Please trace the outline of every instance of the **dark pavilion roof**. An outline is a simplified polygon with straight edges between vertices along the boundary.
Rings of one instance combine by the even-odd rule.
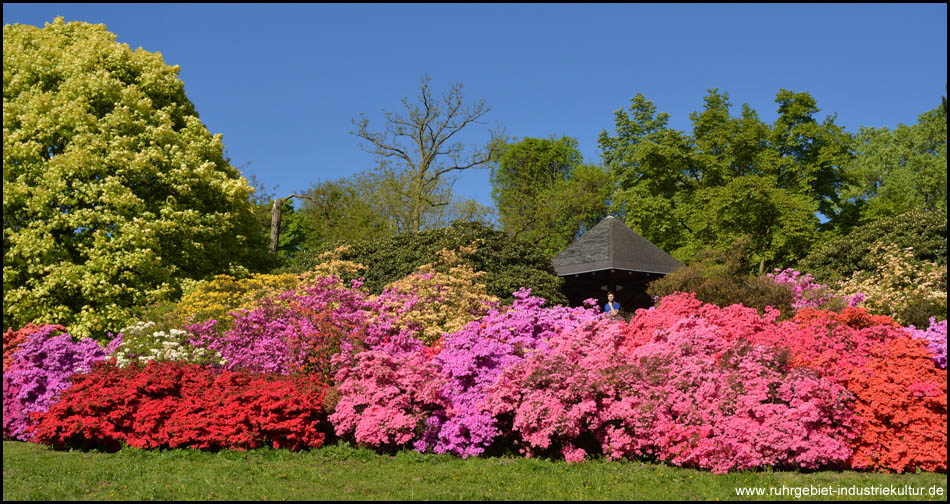
[[[651,273],[668,274],[684,265],[628,227],[619,219],[609,216],[578,238],[552,259],[552,265],[557,275],[562,276],[610,269]]]

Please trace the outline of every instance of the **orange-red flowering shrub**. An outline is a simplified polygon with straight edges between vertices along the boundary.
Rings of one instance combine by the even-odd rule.
[[[870,348],[870,355],[863,365],[851,371],[847,389],[856,396],[855,411],[863,420],[863,428],[853,447],[852,467],[899,472],[920,470],[946,472],[947,468],[947,371],[935,366],[925,342],[904,336]]]
[[[323,444],[326,427],[326,417],[322,409],[325,386],[318,378],[309,376],[258,375],[225,371],[216,372],[191,364],[172,362],[151,362],[145,368],[102,365],[87,374],[75,374],[73,384],[41,418],[34,432],[34,441],[60,448],[67,447],[117,449],[124,443],[139,448],[249,449],[266,445],[294,450],[319,447]]]

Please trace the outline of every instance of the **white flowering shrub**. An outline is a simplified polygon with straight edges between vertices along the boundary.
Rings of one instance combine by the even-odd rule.
[[[133,364],[146,364],[152,360],[161,361],[175,361],[206,365],[224,366],[226,362],[218,352],[195,346],[190,343],[191,335],[186,331],[179,329],[171,329],[167,331],[154,331],[155,322],[147,321],[140,321],[122,330],[123,341],[116,351],[115,355],[117,366],[126,367]]]

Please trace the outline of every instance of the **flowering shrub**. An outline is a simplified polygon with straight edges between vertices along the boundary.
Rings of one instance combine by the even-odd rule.
[[[947,472],[947,372],[933,365],[932,356],[921,340],[904,337],[871,347],[869,357],[862,366],[852,369],[848,388],[856,397],[855,412],[864,420],[861,434],[854,444],[853,467],[902,472],[918,469]]]
[[[14,362],[13,355],[17,347],[28,339],[30,335],[38,331],[49,329],[50,324],[46,324],[39,326],[32,324],[28,324],[15,332],[12,328],[8,328],[3,337],[3,370],[5,373]],[[68,331],[62,325],[53,325],[51,330],[46,334],[51,335],[55,332],[61,333]]]
[[[511,415],[512,429],[520,434],[529,455],[540,450],[558,450],[571,461],[583,460],[587,450],[579,445],[586,435],[594,438],[609,459],[647,455],[673,463],[711,469],[715,472],[768,466],[817,467],[845,462],[851,454],[848,443],[853,436],[853,416],[848,406],[849,394],[841,386],[798,370],[788,370],[781,349],[725,338],[720,329],[702,319],[686,318],[665,331],[656,331],[649,341],[626,354],[620,348],[627,336],[622,327],[603,321],[561,335],[552,340],[550,353],[538,353],[510,367],[490,389],[488,407],[494,415]]]
[[[297,275],[286,274],[278,275],[254,274],[247,278],[239,279],[229,275],[216,275],[212,280],[198,282],[196,286],[182,298],[176,307],[176,314],[184,320],[193,323],[214,319],[224,324],[220,329],[225,329],[230,321],[226,314],[237,309],[253,309],[261,299],[297,287],[301,280]]]
[[[530,290],[523,288],[513,294],[514,302],[508,309],[496,308],[480,321],[471,322],[459,331],[445,338],[442,351],[433,358],[448,382],[442,391],[451,404],[452,414],[447,417],[433,416],[428,426],[434,437],[428,440],[436,453],[452,452],[464,457],[481,454],[499,433],[494,417],[480,407],[486,396],[486,389],[493,384],[503,370],[534,352],[546,350],[548,340],[565,330],[572,330],[584,322],[598,317],[599,310],[595,308],[572,308],[562,307],[542,308],[545,299],[530,296]]]
[[[947,292],[946,287],[947,265],[939,266],[935,263],[915,260],[911,248],[899,250],[897,246],[878,243],[873,248],[869,257],[870,269],[857,271],[848,279],[840,283],[837,290],[839,295],[848,296],[861,292],[867,296],[862,305],[870,312],[887,315],[902,324],[910,324],[924,325],[930,316],[936,316],[945,320],[947,311]],[[928,312],[920,321],[920,310]]]
[[[419,267],[417,271],[386,286],[381,294],[372,299],[379,305],[373,320],[384,318],[391,320],[390,327],[394,330],[408,329],[414,337],[421,339],[428,345],[434,344],[443,334],[458,331],[466,324],[483,316],[497,303],[498,299],[488,294],[486,286],[478,281],[485,272],[476,272],[469,266],[461,262],[460,255],[471,254],[476,250],[472,247],[461,247],[458,253],[444,249],[438,252],[439,259],[436,265],[426,264]],[[437,270],[448,268],[448,273]]]
[[[152,362],[144,368],[121,368],[105,365],[88,374],[76,376],[73,386],[64,392],[61,400],[44,414],[35,429],[35,441],[59,448],[68,447],[118,449],[123,442],[133,447],[152,448],[248,449],[266,445],[294,450],[322,446],[324,438],[322,428],[325,418],[321,408],[325,388],[317,378],[302,376],[290,377],[209,371],[196,365],[171,362]]]
[[[271,299],[263,299],[260,306],[250,311],[232,312],[232,327],[220,335],[213,329],[217,322],[209,321],[187,327],[195,336],[191,343],[221,353],[228,370],[240,370],[249,372],[286,374],[298,371],[310,371],[325,377],[332,376],[330,357],[345,347],[360,343],[368,327],[366,313],[372,306],[358,288],[358,281],[351,290],[341,287],[336,277],[317,278],[315,285],[302,286],[296,291],[287,291]]]
[[[916,329],[912,324],[908,329],[913,336],[926,342],[929,349],[934,356],[934,360],[938,367],[945,370],[947,367],[947,320],[943,320],[938,322],[936,318],[931,318],[929,327],[926,330]]]
[[[425,422],[435,411],[444,410],[448,405],[441,393],[445,380],[431,360],[427,361],[421,351],[410,352],[394,355],[381,350],[372,350],[356,354],[354,366],[342,366],[336,374],[338,399],[334,411],[329,417],[338,436],[352,436],[356,442],[379,448],[395,448],[420,440]]]
[[[835,295],[828,285],[816,283],[810,274],[805,274],[790,268],[784,270],[776,268],[775,273],[771,273],[766,276],[771,278],[774,282],[788,286],[791,290],[793,295],[792,308],[798,310],[806,307],[839,311],[846,306],[851,307],[856,306],[862,302],[865,297],[860,291],[849,298],[843,298]]]
[[[96,362],[103,361],[121,342],[121,337],[114,339],[105,349],[92,339],[84,339],[77,342],[67,333],[51,337],[52,332],[60,330],[60,326],[48,325],[32,333],[13,353],[14,362],[3,374],[3,437],[24,440],[29,440],[29,430],[35,423],[31,414],[44,412],[59,399],[59,394],[70,386],[70,376],[76,373],[88,373]]]
[[[126,367],[134,363],[145,364],[153,360],[162,361],[175,361],[217,366],[222,366],[226,363],[219,353],[195,346],[190,343],[191,336],[189,332],[181,329],[171,329],[167,331],[154,331],[155,322],[144,322],[140,321],[132,326],[123,329],[120,333],[123,338],[115,353],[116,364],[121,367]]]

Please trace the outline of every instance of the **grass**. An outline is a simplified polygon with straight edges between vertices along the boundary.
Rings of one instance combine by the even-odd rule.
[[[58,452],[38,444],[3,441],[3,500],[385,500],[680,500],[753,500],[736,494],[735,487],[778,487],[856,487],[866,492],[874,486],[922,489],[923,495],[902,499],[947,501],[947,475],[930,473],[900,475],[826,471],[808,473],[760,471],[740,471],[722,475],[658,464],[630,461],[612,462],[601,459],[578,464],[540,459],[506,458],[462,458],[405,451],[389,456],[339,443],[307,452],[263,449],[246,452],[228,451],[213,453],[190,450],[150,451],[125,448],[116,453],[84,452]],[[754,499],[799,500],[789,495],[782,497],[765,495]],[[874,496],[852,496],[838,500],[869,500]],[[800,499],[833,500],[837,497],[805,497]],[[942,490],[941,496],[929,495],[930,488]],[[883,501],[903,498],[878,496]]]

